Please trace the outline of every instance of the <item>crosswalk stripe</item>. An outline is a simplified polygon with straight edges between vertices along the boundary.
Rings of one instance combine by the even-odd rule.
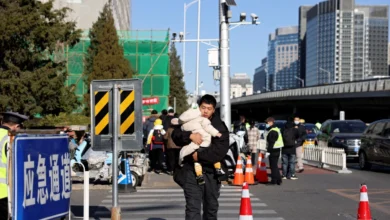
[[[156,197],[154,198],[165,197],[184,197],[184,193],[166,194],[158,194],[154,193],[150,194],[142,193],[144,194],[121,194],[119,195],[119,199],[122,198],[145,198],[152,197],[150,198]],[[241,193],[222,193],[221,192],[220,197],[241,197]],[[109,195],[108,198],[112,198],[112,195]],[[250,196],[253,196],[253,194],[250,194]]]
[[[165,193],[172,192],[183,192],[183,189],[152,189],[140,188],[142,189],[137,189],[137,192],[161,192]],[[224,192],[241,192],[241,189],[237,188],[221,188],[221,193]]]
[[[156,210],[148,209],[138,209],[140,210],[128,208],[125,210],[131,212],[131,214],[132,216],[137,215],[144,215],[159,214],[160,216],[163,215],[184,215],[185,213],[185,209],[169,209],[171,210],[163,209]],[[223,209],[219,209],[218,211],[218,215],[223,214],[235,214],[239,213],[239,210],[235,210],[228,209],[230,210]],[[252,210],[252,213],[255,214],[275,214],[277,213],[273,210],[260,210],[256,209],[258,210]]]
[[[128,198],[130,199],[123,199],[119,200],[119,203],[123,204],[124,203],[137,203],[156,202],[185,202],[185,198],[164,198],[164,200],[160,199],[162,198],[157,198],[139,199],[134,199]],[[240,198],[221,198],[221,197],[217,200],[220,201],[239,201],[242,199]],[[112,203],[112,200],[110,199],[106,199],[101,202],[103,203]],[[251,201],[260,201],[260,199],[256,198],[251,198]]]
[[[185,207],[186,204],[185,203],[173,204],[165,205],[167,204],[155,203],[149,203],[145,204],[139,203],[141,204],[134,203],[136,204],[131,204],[129,208],[143,208],[141,207],[148,208],[155,208],[164,207],[168,209],[168,208],[179,207]],[[219,207],[240,207],[241,204],[239,203],[219,203]],[[251,206],[254,207],[266,207],[268,206],[264,203],[252,203]],[[102,206],[104,206],[103,204]]]
[[[155,218],[169,220],[183,220],[185,213],[185,200],[183,188],[169,188],[165,189],[161,188],[137,188],[137,192],[129,194],[119,194],[119,203],[122,207],[122,219],[143,220],[147,220]],[[241,187],[229,186],[223,186],[220,190],[218,217],[225,220],[236,220],[239,214],[241,197],[242,191]],[[268,205],[262,202],[251,193],[250,196],[253,216],[253,220],[285,220],[281,217],[274,217],[277,213],[275,210],[267,209]],[[99,216],[99,219],[110,219],[111,214],[110,211],[112,200],[112,192],[101,202],[101,207],[108,207],[104,210],[100,209],[94,213],[95,216]]]
[[[131,216],[131,220],[148,220],[153,219],[155,218],[145,217],[135,217],[134,219],[134,216],[130,214],[128,214],[130,215],[122,214],[122,218],[126,218],[128,215],[129,219]],[[253,217],[253,220],[285,220],[284,218],[278,217]],[[162,218],[157,218],[155,219],[173,220],[183,220],[183,217],[179,218],[173,218],[166,217]],[[224,220],[236,220],[239,218],[235,217],[218,217]],[[112,218],[110,218],[98,218],[102,220],[108,220]],[[104,213],[99,215],[107,215],[107,213],[105,212],[101,212]],[[100,213],[100,210],[99,212],[95,212],[95,214]]]

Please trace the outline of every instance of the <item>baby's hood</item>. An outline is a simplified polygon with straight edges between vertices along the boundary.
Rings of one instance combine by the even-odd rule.
[[[185,123],[199,117],[201,117],[201,113],[199,109],[197,108],[191,108],[185,111],[185,112],[181,114],[179,118],[180,122]]]

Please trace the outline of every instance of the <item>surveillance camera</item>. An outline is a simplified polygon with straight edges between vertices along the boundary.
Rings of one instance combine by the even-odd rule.
[[[242,22],[246,20],[246,13],[241,13],[240,16],[240,22]]]
[[[184,36],[184,32],[180,32],[179,35],[180,40],[183,40]]]
[[[258,20],[258,16],[256,14],[252,13],[251,14],[252,20],[257,21]]]

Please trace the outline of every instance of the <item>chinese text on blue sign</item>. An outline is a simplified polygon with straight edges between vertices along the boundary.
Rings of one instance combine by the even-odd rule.
[[[15,220],[24,219],[52,219],[67,215],[69,211],[70,195],[71,191],[70,158],[68,147],[68,139],[66,135],[18,135],[15,139],[14,146],[13,163],[14,167],[13,172],[13,185],[13,216]]]

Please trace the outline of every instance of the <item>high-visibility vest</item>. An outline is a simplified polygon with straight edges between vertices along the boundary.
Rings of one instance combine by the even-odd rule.
[[[5,151],[5,147],[8,142],[8,130],[1,128],[0,129],[0,199],[2,199],[8,197],[8,192],[6,179],[7,177],[7,159]]]
[[[272,131],[276,131],[278,134],[278,138],[276,142],[275,143],[273,148],[276,149],[284,147],[283,138],[281,134],[280,129],[276,127],[273,128],[269,130]]]

